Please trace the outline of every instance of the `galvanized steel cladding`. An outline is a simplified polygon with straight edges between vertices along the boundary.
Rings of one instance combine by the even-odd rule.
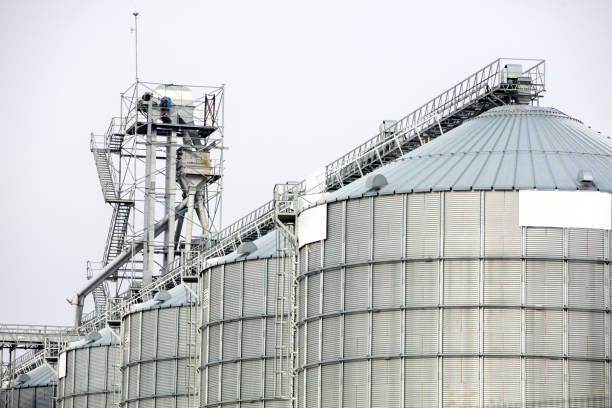
[[[216,406],[250,407],[291,407],[291,402],[278,396],[290,394],[287,376],[278,375],[275,366],[275,344],[289,344],[289,325],[276,325],[277,292],[286,298],[278,302],[289,313],[288,286],[276,279],[280,268],[289,259],[272,258],[248,260],[226,263],[206,269],[200,277],[200,291],[202,302],[202,328],[201,407]]]
[[[184,407],[197,405],[196,371],[197,359],[197,324],[199,320],[198,309],[194,302],[181,305],[172,305],[172,298],[167,303],[173,306],[161,307],[150,307],[131,312],[122,318],[122,405],[129,408],[136,407]],[[186,290],[183,286],[174,289]]]
[[[297,399],[300,407],[342,407],[525,406],[559,405],[563,399],[574,405],[602,406],[609,403],[610,383],[610,264],[610,230],[520,227],[518,217],[518,191],[452,191],[372,196],[327,204],[327,239],[301,247],[298,294],[298,354]]]
[[[44,364],[27,373],[25,381],[18,383],[16,380],[6,388],[0,390],[0,407],[15,408],[52,408],[56,406],[55,399],[57,376],[52,368],[46,364]]]
[[[120,384],[121,376],[119,368],[120,362],[120,346],[116,344],[70,349],[65,352],[65,376],[58,379],[57,398],[59,408],[81,408],[85,407],[100,408],[116,407],[120,399]]]

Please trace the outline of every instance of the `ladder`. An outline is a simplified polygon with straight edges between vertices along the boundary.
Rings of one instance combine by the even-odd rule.
[[[299,194],[301,183],[275,184],[274,193],[274,219],[275,225],[279,232],[276,236],[277,261],[275,293],[274,328],[274,394],[276,398],[285,399],[292,399],[294,394],[293,390],[295,367],[296,302],[297,274],[297,238],[295,234],[295,228]]]

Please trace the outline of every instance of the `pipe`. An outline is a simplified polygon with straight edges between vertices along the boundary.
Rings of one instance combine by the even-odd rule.
[[[81,323],[81,321],[85,297],[89,294],[108,277],[117,271],[127,262],[131,259],[133,255],[141,251],[144,246],[144,242],[147,238],[146,235],[137,240],[133,240],[113,261],[106,265],[100,273],[94,277],[82,288],[66,300],[73,306],[73,325],[77,328]],[[154,236],[156,237],[162,232],[166,230],[168,226],[168,216],[166,216],[154,225]],[[184,199],[175,209],[175,214],[183,213],[189,199]]]

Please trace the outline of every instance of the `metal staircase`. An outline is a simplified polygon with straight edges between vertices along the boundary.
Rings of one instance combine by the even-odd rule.
[[[93,154],[95,163],[97,170],[102,191],[105,202],[112,202],[118,200],[118,193],[115,187],[115,183],[114,183],[109,149],[105,148],[94,147],[92,146],[91,150]]]

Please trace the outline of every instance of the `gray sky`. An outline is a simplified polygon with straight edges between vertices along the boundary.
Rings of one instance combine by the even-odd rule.
[[[0,323],[69,324],[71,310],[65,299],[85,282],[85,261],[101,259],[111,212],[103,201],[89,146],[89,133],[104,131],[111,117],[118,114],[119,92],[131,85],[134,77],[132,23],[132,10],[139,10],[140,78],[147,81],[219,85],[226,83],[226,141],[228,145],[223,218],[226,224],[270,199],[274,182],[299,180],[375,134],[381,119],[397,119],[497,57],[546,58],[548,92],[541,105],[556,107],[607,135],[612,133],[610,109],[612,53],[612,2],[608,1],[402,1],[106,1],[0,1],[0,77],[5,79],[0,104],[4,150],[0,166],[2,224],[0,230]]]

